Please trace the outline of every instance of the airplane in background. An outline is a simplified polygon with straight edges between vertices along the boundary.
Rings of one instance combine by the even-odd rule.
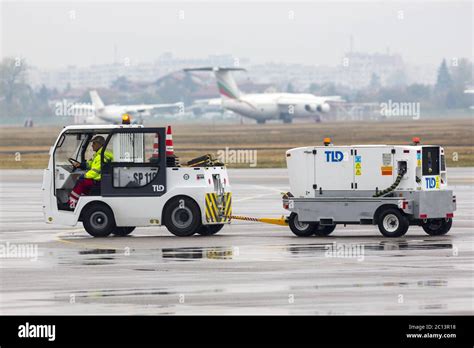
[[[468,88],[463,92],[466,94],[474,94],[474,88]],[[474,109],[474,105],[473,105],[469,107],[471,110]]]
[[[73,105],[71,109],[74,114],[79,117],[84,115],[79,122],[84,123],[121,123],[122,115],[126,113],[137,117],[137,121],[141,123],[144,117],[151,117],[151,110],[167,110],[172,111],[182,107],[182,103],[156,104],[121,105],[114,104],[108,105],[104,104],[97,91],[93,90],[89,92],[92,104],[93,105],[80,103]]]
[[[294,118],[307,118],[312,117],[319,122],[320,114],[329,112],[331,108],[329,102],[343,102],[340,96],[330,96],[320,97],[305,93],[267,93],[245,94],[240,91],[232,75],[232,71],[247,71],[241,68],[202,67],[204,68],[192,68],[184,69],[185,72],[206,71],[213,72],[216,78],[219,92],[221,96],[221,104],[224,109],[227,109],[246,117],[254,119],[260,124],[264,123],[268,120],[281,120],[285,123],[291,123]]]

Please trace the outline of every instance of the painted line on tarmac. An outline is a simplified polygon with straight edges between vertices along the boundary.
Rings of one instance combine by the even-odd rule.
[[[64,232],[62,232],[57,234],[54,237],[56,241],[61,243],[77,245],[87,249],[93,249],[108,250],[112,249],[115,250],[119,250],[115,247],[105,247],[102,245],[100,245],[88,243],[87,244],[76,241],[67,240],[60,238],[66,236],[63,236]],[[80,229],[76,231],[82,231],[82,229]]]
[[[233,202],[240,202],[250,200],[267,196],[274,195],[274,193],[268,193],[266,194],[260,194],[244,198],[240,199],[234,199]],[[274,191],[272,192],[277,192],[280,194],[283,192],[281,191],[283,190],[272,187],[268,187],[259,185],[250,185],[254,188],[260,189]]]
[[[233,203],[245,201],[251,200],[267,196],[274,195],[274,193],[270,193],[266,194],[261,194],[248,197],[239,199],[235,199],[234,198]]]

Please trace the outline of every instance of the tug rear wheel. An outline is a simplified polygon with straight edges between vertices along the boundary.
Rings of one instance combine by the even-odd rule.
[[[296,213],[291,213],[290,217],[289,218],[289,226],[292,232],[296,235],[300,237],[308,237],[312,235],[313,235],[316,224],[317,223],[312,223],[300,222]]]
[[[208,236],[213,235],[219,232],[224,226],[224,224],[219,224],[215,225],[202,225],[197,231],[197,233],[203,236]]]
[[[164,212],[164,224],[171,233],[177,236],[184,237],[190,236],[197,232],[201,224],[201,216],[199,207],[192,199],[182,196],[171,198],[171,200],[166,204]]]

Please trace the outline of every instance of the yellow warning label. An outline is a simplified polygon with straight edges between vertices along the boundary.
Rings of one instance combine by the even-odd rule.
[[[436,183],[436,188],[439,189],[440,187],[440,181],[439,176],[437,176],[435,177]]]
[[[215,192],[211,193],[207,193],[205,197],[206,204],[206,208],[205,212],[206,214],[206,218],[208,222],[229,222],[231,218],[232,212],[232,195],[230,192],[224,193],[223,197],[219,198],[217,194]]]
[[[420,167],[421,165],[421,161],[419,158],[417,161],[417,166]]]
[[[357,169],[361,169],[361,164],[362,163],[358,162],[356,163],[355,164],[355,168]]]
[[[355,174],[356,175],[360,176],[361,174],[361,170],[360,169],[356,169]]]

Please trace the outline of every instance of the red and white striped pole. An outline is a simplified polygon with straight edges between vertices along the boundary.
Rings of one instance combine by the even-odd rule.
[[[167,127],[166,138],[166,157],[170,157],[174,156],[174,150],[173,143],[171,126],[169,126]]]
[[[159,158],[159,137],[158,133],[155,133],[154,141],[153,146],[153,151],[152,158],[157,159]]]

